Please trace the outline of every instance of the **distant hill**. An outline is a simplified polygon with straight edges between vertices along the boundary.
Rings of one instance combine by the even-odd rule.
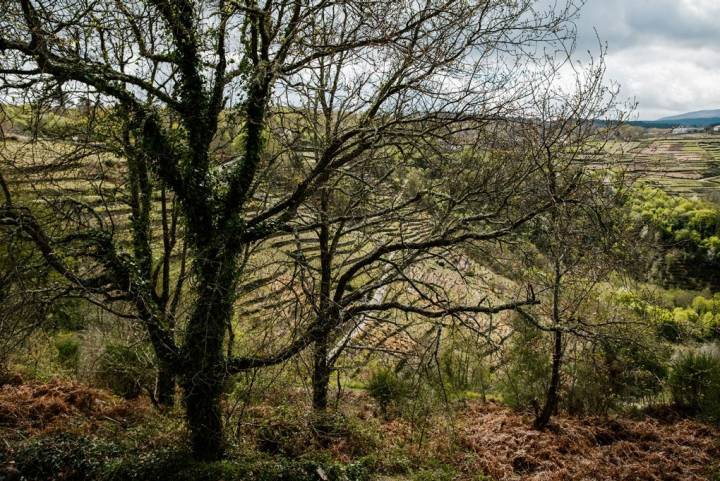
[[[669,122],[683,120],[691,120],[695,121],[701,119],[716,119],[720,118],[720,109],[716,109],[712,110],[706,110],[690,112],[682,114],[672,116],[664,117],[658,120],[658,122]]]
[[[666,129],[678,127],[694,127],[703,128],[711,126],[720,125],[720,110],[719,115],[715,117],[699,118],[667,119],[663,119],[652,121],[645,121],[641,120],[635,121],[628,121],[627,124],[647,128],[655,128]]]
[[[692,127],[703,128],[718,125],[720,125],[720,108],[713,110],[707,110],[697,111],[666,117],[656,120],[646,120],[628,121],[626,124],[648,128],[669,129],[679,127]]]

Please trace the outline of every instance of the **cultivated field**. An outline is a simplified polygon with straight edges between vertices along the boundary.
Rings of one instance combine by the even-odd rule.
[[[720,188],[720,136],[697,135],[669,136],[660,137],[628,142],[615,141],[607,144],[604,149],[615,158],[614,165],[619,165],[628,174],[662,188],[670,192],[682,195],[696,195],[711,199],[715,199]],[[594,162],[606,166],[607,158],[596,158]]]

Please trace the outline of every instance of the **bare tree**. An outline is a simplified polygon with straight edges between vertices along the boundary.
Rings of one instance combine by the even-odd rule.
[[[560,400],[561,378],[566,346],[570,339],[593,343],[621,336],[627,323],[626,319],[602,316],[592,310],[592,306],[600,288],[613,272],[622,273],[632,262],[632,240],[622,203],[627,189],[620,177],[610,181],[596,173],[584,181],[573,201],[561,205],[534,219],[530,238],[538,250],[538,254],[527,276],[530,281],[534,280],[536,288],[545,302],[528,310],[519,309],[521,316],[530,326],[550,335],[552,339],[551,371],[546,395],[541,407],[537,405],[534,426],[538,429],[544,429],[557,409]]]
[[[26,204],[6,202],[0,216],[1,224],[21,229],[33,241],[49,265],[76,288],[106,300],[128,302],[148,334],[162,370],[180,378],[194,453],[200,459],[216,459],[224,452],[220,398],[226,375],[281,362],[305,348],[325,326],[314,321],[289,344],[273,353],[226,356],[227,331],[233,320],[238,283],[245,279],[241,265],[244,253],[257,242],[293,229],[293,222],[306,200],[328,181],[331,172],[367,158],[364,154],[392,132],[431,136],[433,125],[458,125],[493,111],[493,106],[508,102],[499,86],[511,84],[516,73],[543,45],[558,46],[572,35],[569,21],[577,10],[573,3],[541,12],[533,2],[427,0],[400,2],[270,0],[266,1],[114,0],[4,0],[0,28],[0,89],[9,101],[20,92],[37,107],[77,105],[99,107],[106,115],[86,118],[92,134],[80,149],[95,145],[95,138],[111,116],[120,135],[106,135],[101,148],[124,161],[119,171],[131,202],[130,249],[126,249],[118,232],[86,204],[72,211],[83,213],[73,229],[55,231]],[[347,69],[366,72],[363,81],[348,88],[342,102],[357,106],[352,128],[334,132],[318,157],[298,161],[290,151],[273,152],[270,120],[294,107],[293,89],[321,70],[323,59],[339,55],[348,59]],[[158,190],[176,205],[182,241],[164,243],[158,260],[150,219],[157,206],[152,201]],[[181,336],[174,335],[179,316],[172,314],[169,260],[179,248],[187,250],[191,279],[183,287],[184,274],[175,276],[175,295],[185,291],[188,311]],[[444,240],[432,240],[434,246],[485,237],[466,222],[446,231]],[[408,248],[406,243],[379,247],[355,264],[354,273],[394,251]],[[33,159],[42,163],[69,157],[65,147]],[[353,274],[347,273],[339,283],[345,286]]]

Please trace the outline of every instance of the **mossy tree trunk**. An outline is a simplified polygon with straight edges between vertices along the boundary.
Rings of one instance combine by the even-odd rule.
[[[224,445],[221,400],[222,390],[227,373],[227,361],[223,349],[235,297],[235,288],[239,276],[236,264],[236,250],[240,246],[222,242],[200,252],[195,266],[198,278],[198,296],[186,328],[184,343],[180,355],[182,368],[181,377],[184,402],[193,451],[196,458],[204,460],[216,460],[224,455]]]
[[[318,237],[320,253],[320,269],[319,314],[319,329],[314,342],[312,382],[313,394],[313,408],[317,414],[322,414],[327,410],[328,402],[328,389],[332,366],[328,357],[329,353],[330,336],[335,318],[331,300],[333,251],[328,214],[332,197],[332,191],[327,187],[322,189],[320,196],[320,207],[319,211],[320,225]],[[328,176],[324,175],[322,179],[323,183],[327,182]]]
[[[169,408],[175,405],[176,372],[174,368],[161,361],[158,361],[158,365],[155,388],[155,397],[159,406],[163,408]]]

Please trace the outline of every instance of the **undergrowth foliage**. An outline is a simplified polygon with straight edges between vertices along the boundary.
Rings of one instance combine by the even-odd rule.
[[[369,394],[377,403],[383,416],[386,417],[397,415],[413,393],[410,383],[394,370],[390,368],[380,368],[372,373],[368,382],[367,389]]]
[[[175,447],[131,450],[115,442],[96,438],[78,437],[66,433],[33,440],[21,445],[14,457],[18,469],[27,481],[240,481],[248,480],[275,481],[369,481],[373,461],[361,459],[348,463],[339,463],[326,457],[312,457],[288,458],[280,456],[266,457],[261,456],[236,458],[211,463],[193,462],[189,451]]]
[[[680,408],[692,414],[720,423],[720,349],[716,346],[709,345],[703,348],[684,350],[677,355],[672,364],[670,373],[669,382],[674,402]]]
[[[142,345],[130,345],[115,343],[109,343],[105,348],[97,361],[96,376],[97,382],[119,396],[129,399],[136,398],[142,393],[151,388],[154,378],[154,372],[152,358],[146,347]]]

